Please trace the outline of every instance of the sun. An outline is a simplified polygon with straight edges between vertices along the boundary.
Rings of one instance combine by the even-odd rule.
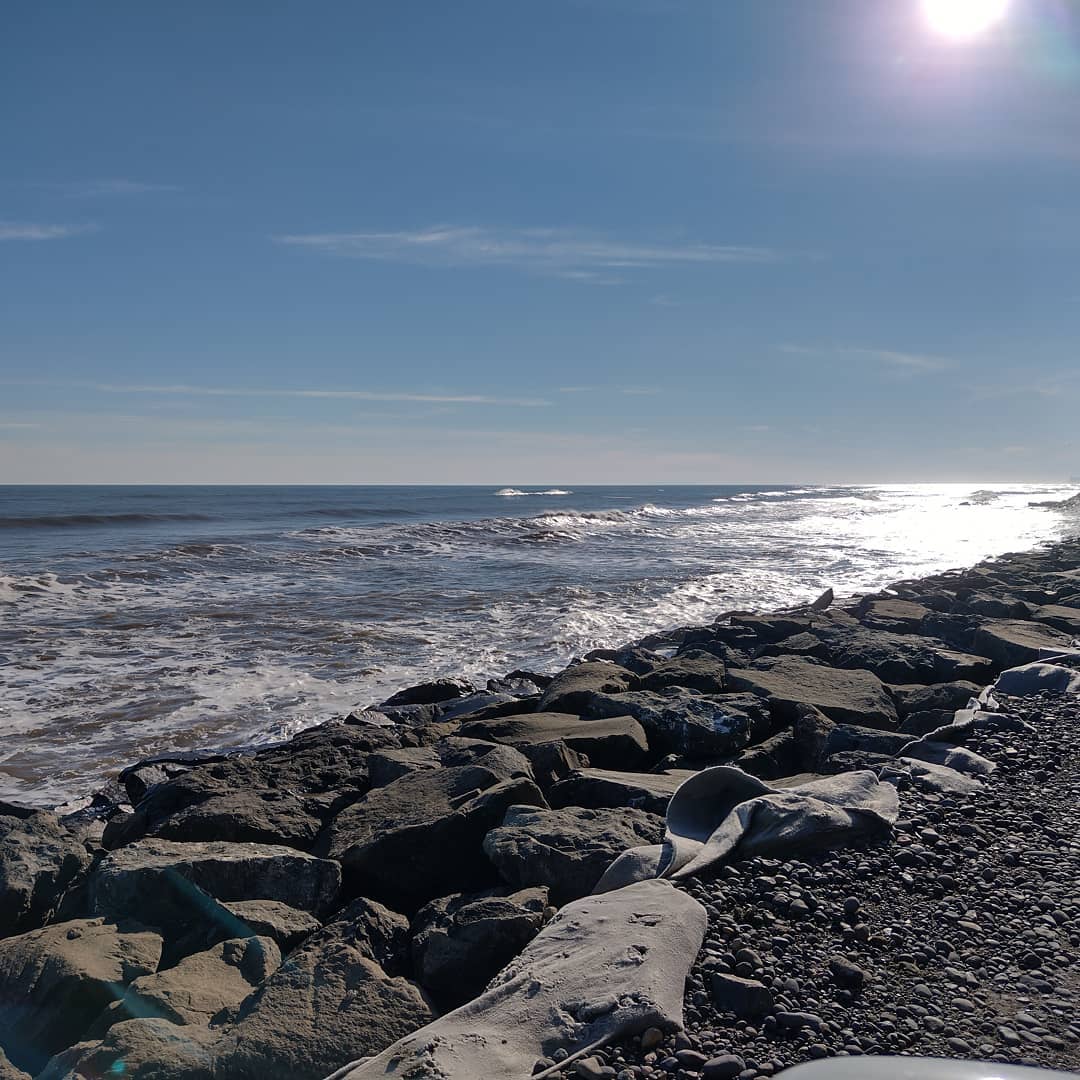
[[[923,11],[929,24],[937,33],[954,40],[964,40],[973,38],[988,30],[1005,18],[1010,5],[1010,0],[922,0]]]

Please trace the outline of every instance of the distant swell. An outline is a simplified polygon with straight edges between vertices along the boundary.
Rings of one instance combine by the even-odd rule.
[[[0,516],[0,529],[34,528],[41,527],[58,528],[99,525],[139,524],[159,522],[190,522],[215,520],[212,516],[201,514],[169,513],[162,514],[141,513],[46,515],[31,517],[18,517]]]

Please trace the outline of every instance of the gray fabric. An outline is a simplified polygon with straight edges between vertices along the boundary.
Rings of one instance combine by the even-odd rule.
[[[1080,694],[1080,672],[1060,664],[1037,662],[1006,670],[998,678],[993,689],[1002,694],[1016,696],[1029,696],[1045,691],[1075,694]]]
[[[564,1048],[570,1055],[598,1043],[631,1036],[653,1026],[668,1030],[681,1027],[685,979],[705,937],[706,911],[697,901],[663,881],[652,879],[597,897],[588,897],[564,907],[522,954],[499,974],[482,996],[390,1046],[378,1055],[333,1074],[351,1080],[421,1077],[443,1080],[520,1080],[531,1075],[536,1060]]]
[[[881,783],[872,771],[859,771],[824,777],[790,787],[771,786],[732,767],[721,766],[700,772],[685,782],[673,797],[668,812],[662,876],[684,878],[731,857],[745,858],[757,855],[784,855],[888,833],[898,815],[897,791],[890,785]]]

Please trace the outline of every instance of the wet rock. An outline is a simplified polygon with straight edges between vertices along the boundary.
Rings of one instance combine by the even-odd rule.
[[[640,689],[648,691],[658,691],[671,687],[679,687],[696,690],[704,694],[722,693],[725,688],[725,666],[722,660],[710,653],[701,651],[687,651],[667,661],[657,664],[641,678]]]
[[[1050,626],[1025,621],[1007,620],[994,620],[983,623],[975,633],[975,643],[979,650],[993,660],[1001,669],[1014,667],[1038,661],[1056,654],[1069,651],[1072,647],[1070,637]]]
[[[542,695],[538,708],[538,712],[547,712],[580,714],[581,708],[591,694],[618,694],[636,688],[639,679],[633,673],[614,664],[601,662],[586,662],[569,667],[554,678]]]
[[[375,750],[400,746],[402,734],[366,725],[329,724],[303,732],[288,743],[253,755],[236,756],[200,765],[148,789],[132,814],[114,818],[106,826],[103,842],[107,848],[115,848],[146,836],[189,842],[221,841],[286,845],[309,851],[325,821],[342,806],[360,797],[369,787],[366,757]]]
[[[710,987],[713,1003],[722,1011],[734,1013],[739,1019],[757,1021],[772,1012],[774,1008],[773,997],[768,988],[758,981],[715,971],[710,974]]]
[[[381,703],[379,708],[386,707],[392,708],[400,706],[437,704],[471,695],[476,692],[476,688],[466,681],[459,679],[439,679],[409,687],[400,691]]]
[[[663,834],[663,819],[636,809],[590,809],[572,808],[545,810],[516,806],[508,811],[502,826],[489,832],[484,841],[484,850],[504,881],[516,889],[545,885],[550,887],[552,899],[559,906],[591,892],[610,863],[626,849],[648,843],[658,843]]]

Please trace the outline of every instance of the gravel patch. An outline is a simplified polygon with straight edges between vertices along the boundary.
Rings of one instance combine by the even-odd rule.
[[[1003,701],[1003,710],[1030,723],[1031,730],[980,730],[967,745],[999,764],[983,791],[971,796],[948,796],[901,787],[901,817],[891,844],[812,855],[800,860],[749,859],[680,886],[706,905],[710,921],[706,941],[686,985],[686,1032],[664,1037],[657,1031],[594,1054],[588,1067],[620,1080],[657,1077],[756,1080],[808,1060],[843,1055],[894,1054],[978,1059],[1072,1070],[1080,1068],[1080,704],[1075,697],[1045,696]]]

